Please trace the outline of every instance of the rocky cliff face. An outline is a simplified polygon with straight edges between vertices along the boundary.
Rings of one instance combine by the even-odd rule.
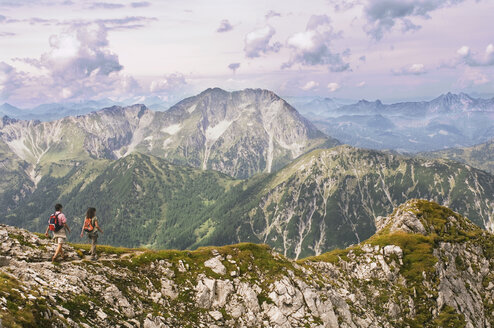
[[[204,327],[463,327],[491,327],[494,323],[494,276],[490,269],[494,264],[494,236],[478,228],[462,216],[434,203],[418,200],[412,200],[400,206],[388,218],[379,217],[376,223],[380,230],[368,240],[344,250],[335,251],[295,262],[287,259],[263,245],[245,244],[205,248],[194,251],[154,251],[119,249],[100,247],[100,261],[92,262],[83,259],[87,246],[79,245],[65,246],[69,259],[56,265],[47,261],[55,247],[50,241],[22,230],[1,225],[0,232],[0,321],[4,327],[22,326],[43,327],[59,326],[80,327],[174,327],[181,326]]]
[[[4,120],[0,129],[0,137],[19,158],[33,165],[33,180],[42,176],[40,166],[47,163],[95,158],[117,159],[136,151],[164,158],[176,163],[185,164],[204,169],[214,169],[235,177],[245,178],[259,172],[271,172],[285,165],[298,156],[322,144],[333,145],[338,141],[329,140],[310,123],[298,114],[294,108],[270,91],[249,89],[231,93],[218,89],[209,89],[196,96],[185,99],[165,112],[153,112],[141,104],[123,108],[115,106],[86,115],[66,118],[51,122]]]

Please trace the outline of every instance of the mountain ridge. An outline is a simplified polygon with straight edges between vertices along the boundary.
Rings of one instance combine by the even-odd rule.
[[[178,164],[185,164],[204,169],[209,168],[217,170],[235,177],[245,178],[258,172],[276,170],[301,154],[322,144],[338,144],[336,140],[327,137],[304,118],[290,105],[270,91],[258,89],[248,89],[231,93],[218,89],[208,89],[198,95],[183,100],[165,112],[154,112],[141,105],[135,105],[127,107],[114,106],[88,114],[75,117],[68,117],[52,122],[5,120],[0,130],[0,136],[20,158],[37,165],[54,152],[72,150],[80,159],[99,158],[117,159],[135,150],[141,152],[164,158]]]
[[[447,93],[428,101],[383,104],[380,100],[372,101],[362,100],[356,103],[342,106],[322,112],[317,116],[312,118],[313,123],[319,128],[344,143],[357,147],[384,150],[390,149],[406,153],[411,153],[440,150],[444,148],[465,147],[484,142],[494,137],[494,99],[473,98],[465,94],[455,94]]]
[[[493,308],[494,278],[490,268],[494,263],[493,235],[474,226],[465,218],[449,209],[424,200],[408,200],[382,221],[397,226],[398,230],[383,229],[369,239],[351,247],[296,261],[289,260],[265,246],[245,243],[220,247],[214,246],[191,251],[162,250],[158,251],[136,250],[98,246],[101,261],[91,262],[84,260],[90,245],[73,244],[67,246],[68,261],[53,265],[48,262],[55,245],[41,235],[34,235],[24,230],[2,225],[0,232],[0,280],[0,321],[6,327],[20,322],[24,326],[48,326],[65,323],[75,327],[96,326],[224,326],[251,327],[267,326],[280,327],[410,327],[488,327],[494,324]],[[429,232],[423,234],[406,231],[407,227],[420,225]],[[90,288],[84,283],[88,279],[93,282]]]
[[[339,146],[329,149],[320,149],[304,155],[281,170],[263,179],[253,180],[238,194],[230,193],[216,209],[212,216],[217,225],[225,227],[221,230],[215,230],[207,240],[196,245],[231,243],[242,241],[266,243],[285,256],[297,258],[320,253],[330,249],[345,247],[367,238],[375,232],[373,219],[384,214],[405,200],[411,198],[425,198],[446,204],[467,215],[479,225],[492,230],[494,218],[491,213],[494,206],[493,190],[494,178],[487,173],[450,161],[422,160],[375,151],[358,149],[347,146]]]

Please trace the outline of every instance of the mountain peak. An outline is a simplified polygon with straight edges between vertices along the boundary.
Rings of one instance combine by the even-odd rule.
[[[209,88],[203,91],[198,95],[201,96],[202,96],[210,94],[226,94],[229,92],[225,90],[218,87],[213,87],[215,88]]]
[[[448,103],[456,102],[461,101],[473,101],[474,99],[470,96],[467,94],[462,92],[458,94],[447,92],[446,94],[442,94],[438,97],[433,100],[434,101],[438,101]]]
[[[425,235],[437,235],[443,237],[452,237],[482,230],[464,217],[448,208],[440,205],[434,202],[421,199],[412,199],[396,208],[390,216],[386,217],[377,217],[375,221],[377,232],[379,234],[391,233],[399,231],[410,233],[415,233]]]
[[[362,99],[358,101],[357,105],[370,105],[383,106],[383,103],[378,99],[374,101],[369,101],[365,99]]]

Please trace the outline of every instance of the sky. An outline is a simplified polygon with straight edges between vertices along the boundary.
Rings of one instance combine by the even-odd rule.
[[[431,99],[448,92],[463,92],[479,97],[494,97],[494,1],[490,0],[280,0],[186,0],[138,1],[0,0],[0,104],[5,102],[24,108],[52,102],[78,102],[109,97],[114,100],[144,97],[173,101],[198,93],[210,87],[219,87],[229,91],[250,88],[269,89],[282,96],[380,100],[387,102]]]

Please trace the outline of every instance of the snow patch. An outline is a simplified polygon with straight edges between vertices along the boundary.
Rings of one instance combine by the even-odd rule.
[[[127,150],[124,156],[126,156],[133,152],[138,145],[144,140],[144,136],[146,133],[146,129],[152,122],[154,118],[154,115],[144,115],[138,123],[137,129],[134,131],[131,142],[129,145]]]
[[[28,156],[26,153],[26,147],[24,144],[24,139],[22,136],[21,139],[15,139],[11,141],[7,142],[6,142],[11,150],[18,156],[23,160],[27,160]]]
[[[291,151],[292,155],[292,158],[295,158],[299,156],[303,153],[303,149],[305,146],[305,142],[299,143],[295,142],[291,144],[285,144],[283,141],[279,140],[278,141],[278,142],[283,148],[288,150]]]
[[[449,135],[449,133],[448,132],[444,130],[440,130],[438,133],[442,135]]]
[[[195,104],[193,105],[187,109],[187,110],[189,114],[195,111],[195,110],[197,106],[197,104]]]
[[[206,129],[205,134],[206,139],[205,146],[202,168],[203,170],[207,169],[207,163],[210,155],[210,151],[212,146],[219,137],[226,131],[233,121],[223,120],[214,126],[210,126]]]
[[[175,134],[182,129],[181,124],[174,124],[167,127],[161,129],[161,131],[171,135],[175,135]]]
[[[217,125],[208,127],[205,132],[206,139],[209,141],[216,141],[227,129],[232,123],[234,121],[222,120],[224,121],[220,121]]]
[[[172,142],[172,138],[168,138],[164,140],[163,144],[163,148],[168,148],[168,144],[169,146]]]

